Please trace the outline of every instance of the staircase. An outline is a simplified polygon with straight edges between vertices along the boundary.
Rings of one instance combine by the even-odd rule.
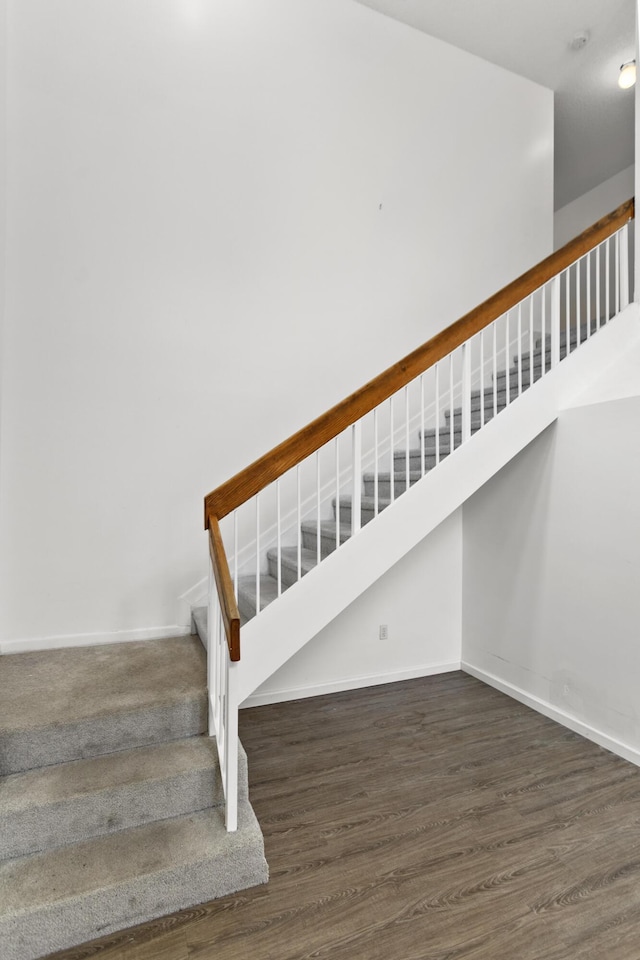
[[[378,512],[382,511],[422,478],[421,461],[424,446],[424,473],[428,473],[462,443],[462,409],[454,408],[453,415],[450,409],[444,410],[444,424],[438,430],[438,449],[436,455],[436,429],[424,430],[424,445],[420,436],[416,437],[418,445],[408,451],[401,449],[394,451],[393,490],[390,471],[377,473]],[[513,363],[508,371],[498,371],[494,383],[484,389],[484,399],[479,389],[471,392],[471,434],[475,433],[540,378],[551,368],[551,338],[548,334],[543,342],[538,336],[532,355],[529,351],[513,356]],[[345,495],[332,501],[333,519],[322,520],[319,526],[321,560],[335,552],[337,537],[341,545],[351,538],[352,524],[352,497]],[[303,577],[318,564],[318,525],[315,519],[301,523],[301,539],[300,572]],[[260,611],[265,610],[278,596],[278,551],[272,547],[266,553],[268,572],[260,577]],[[238,577],[237,600],[242,625],[246,624],[256,616],[256,576]],[[281,548],[280,557],[282,591],[287,590],[298,581],[298,548],[294,546]],[[375,518],[375,478],[374,472],[365,472],[362,477],[361,524],[366,525]],[[584,324],[579,332],[572,326],[568,341],[565,328],[560,335],[560,360],[567,356],[567,342],[571,352],[598,329],[594,322],[590,330]],[[207,627],[207,607],[193,609],[194,624],[205,643]],[[339,521],[336,525],[336,514],[339,509]]]
[[[246,754],[239,749],[239,828],[231,834],[224,827],[224,801],[215,741],[203,736],[207,723],[206,670],[204,650],[196,637],[10,655],[0,658],[0,955],[5,960],[29,960],[268,880],[261,831],[248,801]]]

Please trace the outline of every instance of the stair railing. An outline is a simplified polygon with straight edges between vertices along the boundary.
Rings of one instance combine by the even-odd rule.
[[[210,556],[208,637],[209,731],[216,736],[225,791],[227,830],[237,829],[238,678],[241,615],[248,620],[358,531],[363,523],[374,517],[506,407],[630,303],[629,221],[634,218],[634,203],[631,199],[354,393],[208,494],[205,499],[205,527],[209,530]],[[220,523],[225,523],[232,564],[227,559]],[[411,449],[411,436],[419,434],[419,447]],[[263,557],[268,547],[270,578]]]

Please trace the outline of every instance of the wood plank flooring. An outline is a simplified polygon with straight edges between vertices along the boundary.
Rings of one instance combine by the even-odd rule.
[[[637,960],[640,956],[640,770],[464,674],[451,674],[242,711],[241,737],[248,754],[252,802],[263,828],[271,878],[267,884],[55,955],[56,960],[300,960],[599,960]]]

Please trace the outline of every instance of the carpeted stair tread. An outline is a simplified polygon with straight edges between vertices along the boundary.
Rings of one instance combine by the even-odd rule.
[[[196,737],[127,750],[94,758],[52,765],[0,778],[0,859],[19,856],[158,820],[198,811],[224,802],[215,742],[207,737]],[[239,750],[239,792],[242,799],[247,799],[247,764],[244,749]]]
[[[327,519],[320,522],[321,557],[326,557],[336,549],[336,519]],[[317,557],[317,539],[318,529],[317,520],[302,521],[301,528],[304,548],[309,550]],[[351,524],[339,524],[339,543],[341,544],[347,541],[351,535]]]
[[[247,622],[255,616],[256,608],[256,576],[243,576],[238,578],[237,600],[241,621],[241,625]],[[260,577],[260,610],[262,610],[278,597],[277,581],[270,576],[263,574]],[[282,590],[287,589],[282,584]]]
[[[206,726],[206,677],[205,654],[200,641],[192,636],[156,641],[144,641],[19,654],[0,657],[0,776],[41,766],[104,754],[156,742],[193,736],[203,732]]]
[[[336,524],[335,519],[325,519],[320,522],[321,536],[331,537],[335,542]],[[303,534],[310,534],[315,535],[317,532],[317,520],[302,521],[301,527]],[[345,542],[351,535],[351,525],[343,524],[338,525],[340,541]]]
[[[397,469],[393,473],[394,481],[394,485],[406,486],[406,471]],[[423,475],[419,468],[415,469],[411,469],[411,456],[409,457],[410,467],[409,475],[411,484],[417,482]],[[384,483],[390,485],[391,475],[390,471],[379,471],[377,475],[379,484]],[[375,472],[367,472],[363,474],[363,481],[365,485],[371,486],[372,490],[375,483]],[[416,455],[419,461],[420,454],[420,450],[416,450]],[[398,462],[404,467],[405,459],[403,456],[403,460]],[[366,495],[373,497],[373,492]]]
[[[30,960],[48,953],[219,897],[267,881],[268,874],[261,832],[250,805],[246,801],[239,804],[239,829],[235,834],[226,832],[221,809],[213,809],[144,825],[20,859],[0,863],[0,939],[3,960]]]
[[[298,579],[298,547],[282,547],[280,553],[280,577],[282,586],[292,586]],[[311,569],[317,565],[317,551],[301,547],[300,554],[300,575],[305,576]],[[277,584],[278,570],[278,549],[272,548],[267,554],[270,575]]]
[[[580,329],[580,341],[581,343],[588,338],[588,323],[582,323]],[[566,326],[562,325],[560,333],[560,346],[564,347],[567,341],[566,330]],[[577,342],[577,333],[575,325],[570,327],[570,344],[573,345]],[[599,328],[597,319],[593,319],[590,324],[591,328],[590,335],[596,334]],[[542,347],[542,335],[536,335],[535,344],[536,349]],[[548,349],[550,349],[551,339],[551,334],[547,332],[544,339]],[[600,327],[605,325],[607,321],[605,317],[602,317],[599,322]]]

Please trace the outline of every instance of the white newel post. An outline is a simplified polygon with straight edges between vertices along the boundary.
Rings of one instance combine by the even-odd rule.
[[[226,709],[227,718],[225,728],[226,778],[226,787],[225,791],[226,803],[226,829],[230,832],[236,831],[238,824],[238,715],[239,711],[238,694],[238,663],[229,662],[227,674]]]
[[[208,619],[207,628],[207,682],[208,728],[209,736],[216,738],[221,776],[225,799],[225,818],[227,831],[237,830],[238,810],[238,689],[239,683],[238,664],[230,661],[226,635],[219,602],[212,561],[210,559],[209,570]]]

